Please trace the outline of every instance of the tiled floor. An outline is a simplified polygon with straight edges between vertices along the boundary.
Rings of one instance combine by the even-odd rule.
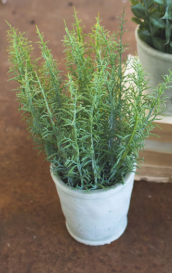
[[[35,42],[37,38],[35,32],[35,24],[39,26],[40,30],[45,33],[45,39],[50,40],[49,45],[55,58],[61,63],[60,67],[63,71],[64,66],[62,50],[62,42],[64,31],[64,18],[69,26],[72,20],[73,4],[78,11],[78,16],[82,18],[87,32],[95,21],[98,11],[105,27],[112,31],[117,29],[117,18],[125,6],[126,18],[128,19],[127,28],[131,30],[124,37],[124,43],[130,43],[130,47],[126,54],[134,54],[136,50],[134,35],[135,25],[130,22],[131,14],[128,1],[108,0],[76,0],[72,1],[60,0],[8,0],[6,5],[0,4],[0,117],[0,240],[0,273],[109,273],[113,272],[124,273],[172,273],[172,184],[163,184],[140,182],[135,183],[132,197],[127,230],[121,238],[109,245],[97,247],[89,247],[74,241],[67,233],[57,194],[49,173],[49,164],[38,157],[26,130],[25,122],[21,122],[20,116],[17,112],[17,104],[14,92],[10,92],[16,85],[12,82],[7,82],[7,73],[9,65],[6,50],[6,34],[7,26],[4,20],[19,28],[21,32],[25,31],[28,38]],[[39,55],[38,45],[36,45],[35,54]]]

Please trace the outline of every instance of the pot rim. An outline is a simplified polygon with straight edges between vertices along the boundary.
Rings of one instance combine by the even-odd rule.
[[[77,196],[78,198],[87,199],[96,199],[105,198],[113,194],[113,195],[118,193],[128,186],[134,179],[135,171],[136,171],[136,167],[134,167],[133,171],[126,174],[126,175],[124,178],[124,184],[119,184],[119,183],[111,187],[106,189],[107,190],[101,189],[95,190],[91,190],[88,192],[87,190],[75,189],[74,188],[70,186],[65,184],[55,173],[54,175],[50,164],[50,173],[53,180],[57,188],[66,193],[72,196]]]
[[[137,42],[142,49],[144,51],[149,55],[153,56],[157,58],[165,61],[172,62],[172,54],[166,53],[159,51],[158,50],[153,48],[146,43],[142,40],[141,39],[138,34],[138,32],[139,26],[137,26],[135,30],[135,37]]]

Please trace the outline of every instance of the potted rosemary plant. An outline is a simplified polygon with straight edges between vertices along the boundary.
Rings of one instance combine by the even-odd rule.
[[[43,63],[39,65],[37,60],[33,61],[31,57],[32,47],[23,34],[18,33],[16,29],[10,26],[8,33],[9,45],[10,71],[13,80],[17,81],[20,85],[17,95],[23,115],[27,122],[29,131],[35,143],[45,154],[46,159],[51,163],[51,174],[57,188],[63,212],[66,218],[66,225],[69,232],[74,238],[80,242],[91,245],[99,245],[111,242],[119,237],[124,231],[127,225],[127,216],[134,179],[135,167],[139,162],[139,150],[144,148],[144,138],[150,134],[150,130],[154,127],[153,122],[162,111],[161,98],[167,85],[171,80],[171,76],[167,76],[164,83],[159,86],[152,95],[142,93],[148,87],[144,72],[137,58],[131,63],[122,62],[122,54],[126,48],[122,43],[122,36],[124,32],[124,16],[121,20],[119,33],[110,35],[100,23],[99,17],[90,34],[83,34],[83,30],[75,12],[75,23],[71,32],[65,24],[66,35],[64,41],[67,76],[63,79],[56,63],[48,48],[43,36],[37,28],[42,59]],[[130,72],[131,66],[134,72]]]
[[[148,74],[147,78],[150,77],[150,86],[154,88],[161,82],[163,81],[163,76],[168,74],[172,67],[172,41],[171,43],[172,35],[172,0],[130,0],[131,4],[131,9],[135,17],[132,18],[132,21],[138,24],[135,34],[137,43],[137,49],[139,58],[144,68],[147,70]],[[172,116],[172,87],[165,91],[166,101],[166,109],[165,114]]]

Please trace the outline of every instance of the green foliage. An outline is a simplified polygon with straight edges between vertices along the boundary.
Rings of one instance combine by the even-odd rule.
[[[11,78],[20,84],[17,95],[24,118],[27,122],[29,132],[38,148],[45,153],[46,159],[52,163],[53,171],[59,174],[65,183],[75,188],[86,189],[94,189],[110,187],[117,183],[123,183],[123,178],[127,172],[133,171],[135,162],[139,162],[138,153],[144,146],[144,138],[148,136],[154,126],[152,122],[162,112],[161,97],[167,84],[171,81],[171,76],[167,76],[165,82],[158,87],[151,95],[144,95],[143,91],[147,89],[147,83],[145,79],[145,74],[137,58],[132,62],[122,63],[122,54],[126,48],[122,43],[122,36],[124,32],[124,16],[122,16],[119,33],[110,35],[100,23],[99,16],[90,34],[85,35],[75,12],[75,24],[70,32],[65,24],[66,35],[64,41],[67,74],[65,80],[62,80],[61,73],[58,68],[57,64],[43,39],[43,34],[37,29],[42,63],[38,60],[33,61],[31,57],[32,53],[32,47],[23,34],[10,26],[8,33],[9,46],[8,50],[11,65],[10,70]],[[129,64],[134,72],[127,71]]]
[[[132,21],[139,25],[138,33],[141,39],[152,47],[158,50],[163,52],[172,54],[172,45],[171,41],[172,37],[172,0],[130,0],[131,4],[131,9],[135,17],[132,18]]]

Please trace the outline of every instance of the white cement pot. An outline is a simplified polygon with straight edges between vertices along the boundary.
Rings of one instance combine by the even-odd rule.
[[[135,173],[128,173],[125,178],[125,185],[120,184],[106,190],[106,191],[102,189],[98,190],[93,190],[88,192],[83,190],[77,190],[65,184],[56,176],[51,172],[52,179],[55,183],[60,200],[61,204],[62,210],[66,219],[66,226],[68,231],[73,238],[78,241],[85,244],[90,245],[101,245],[108,244],[117,239],[122,235],[126,228],[127,224],[127,217],[130,201],[134,180]]]
[[[137,44],[137,50],[140,61],[143,66],[148,73],[147,80],[150,79],[150,87],[156,88],[158,84],[162,82],[163,80],[163,75],[165,75],[169,74],[169,70],[172,70],[172,54],[169,54],[161,52],[152,48],[139,38],[138,33],[138,28],[137,26],[135,33],[136,40]],[[172,114],[172,88],[166,89],[164,95],[168,97],[165,101],[166,106],[166,110],[165,114],[171,116]],[[150,92],[150,90],[147,91]]]

